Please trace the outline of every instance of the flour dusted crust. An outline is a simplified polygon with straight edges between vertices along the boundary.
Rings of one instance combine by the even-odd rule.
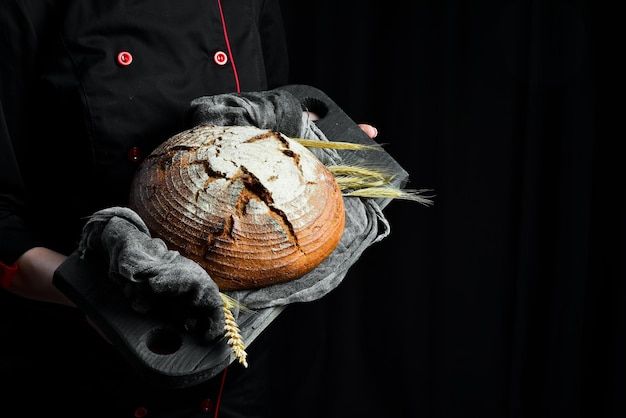
[[[343,198],[333,175],[310,151],[295,141],[279,133],[247,126],[222,127],[201,125],[174,136],[157,148],[142,164],[134,178],[129,206],[140,215],[154,236],[163,239],[169,247],[203,266],[221,290],[252,289],[295,279],[312,270],[334,250],[341,238],[345,221]]]

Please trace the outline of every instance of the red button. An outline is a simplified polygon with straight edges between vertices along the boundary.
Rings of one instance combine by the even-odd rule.
[[[127,66],[131,64],[133,59],[132,54],[126,51],[122,51],[118,53],[117,60],[118,64],[122,65],[123,66]]]
[[[142,418],[148,415],[148,410],[144,407],[138,407],[135,411],[134,416],[137,418]]]
[[[228,58],[226,53],[222,51],[219,51],[214,54],[214,62],[219,65],[223,66],[224,65],[228,62]]]
[[[127,156],[128,160],[132,162],[139,162],[142,156],[142,152],[138,147],[134,147],[128,150]]]
[[[213,402],[211,399],[203,399],[201,403],[201,411],[204,413],[212,412],[211,411],[213,408],[214,407]]]

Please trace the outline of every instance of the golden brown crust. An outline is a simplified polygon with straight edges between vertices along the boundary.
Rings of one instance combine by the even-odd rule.
[[[203,266],[221,290],[251,289],[293,280],[311,271],[335,249],[342,236],[345,220],[342,194],[333,175],[309,150],[281,134],[252,127],[218,127],[201,125],[172,137],[153,152],[144,162],[135,176],[129,206],[140,215],[154,236],[163,239],[169,247]]]

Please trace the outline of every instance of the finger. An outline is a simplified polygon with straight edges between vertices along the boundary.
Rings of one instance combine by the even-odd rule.
[[[367,124],[360,124],[358,125],[371,139],[375,138],[378,134],[378,130],[374,126]]]

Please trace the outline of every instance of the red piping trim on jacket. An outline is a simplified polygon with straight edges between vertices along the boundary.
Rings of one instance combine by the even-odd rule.
[[[226,379],[226,374],[228,369],[228,365],[223,371],[219,392],[216,403],[215,410],[214,418],[218,418],[219,409],[221,401],[223,391]]]
[[[228,35],[224,16],[222,6],[221,0],[218,0],[218,4],[223,30],[225,41],[227,46],[228,54],[230,60],[234,75],[236,86],[237,93],[241,92],[238,74],[235,63],[233,57]]]
[[[223,31],[228,53],[235,80],[237,93],[240,93],[241,91],[238,74],[233,56],[229,39],[226,25],[222,7],[221,0],[218,0],[218,4]],[[221,400],[226,379],[226,374],[228,367],[223,370],[223,373],[216,405],[214,417],[216,418],[218,417]]]

